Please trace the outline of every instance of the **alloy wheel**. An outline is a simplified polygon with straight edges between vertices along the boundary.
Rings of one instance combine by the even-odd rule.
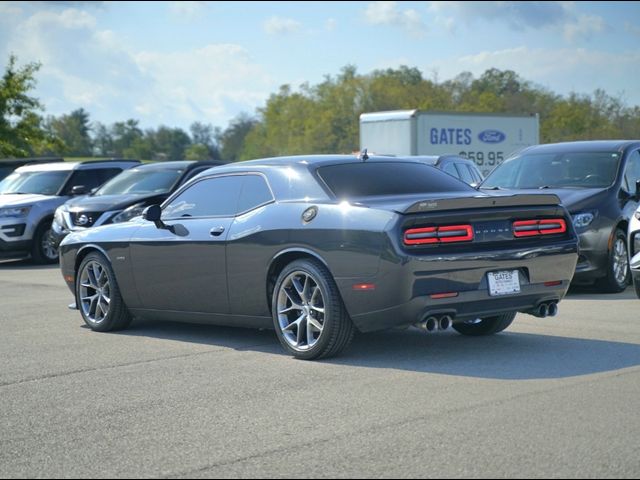
[[[285,340],[290,347],[298,351],[305,351],[311,349],[319,340],[324,328],[325,312],[324,298],[318,282],[308,273],[301,271],[295,271],[287,276],[280,286],[277,299],[277,316],[280,329]]]
[[[54,261],[58,259],[58,250],[55,246],[55,241],[53,235],[52,229],[48,228],[42,236],[41,245],[42,251],[44,255],[47,260]]]
[[[615,242],[613,252],[613,272],[616,282],[620,285],[625,284],[628,274],[629,264],[626,245],[624,240],[618,238]]]
[[[88,321],[96,325],[102,323],[107,316],[109,312],[111,300],[111,288],[108,274],[105,267],[97,261],[91,261],[85,265],[80,274],[80,283],[79,294],[80,306],[85,317]]]

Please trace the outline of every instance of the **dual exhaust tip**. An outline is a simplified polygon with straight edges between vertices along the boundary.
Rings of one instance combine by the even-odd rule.
[[[427,332],[433,332],[437,330],[446,330],[452,325],[453,319],[450,315],[441,315],[439,316],[434,315],[426,317],[423,321],[417,323],[416,326],[421,329]]]
[[[557,302],[552,302],[542,303],[531,313],[535,316],[540,318],[544,318],[548,316],[553,317],[557,315],[558,311],[558,307]]]

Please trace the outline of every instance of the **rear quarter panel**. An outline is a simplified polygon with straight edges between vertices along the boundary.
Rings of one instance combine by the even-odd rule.
[[[229,233],[227,251],[227,265],[230,301],[232,314],[270,316],[268,285],[268,274],[271,264],[284,254],[299,252],[318,258],[325,264],[340,286],[344,278],[366,278],[375,276],[378,272],[381,255],[388,246],[385,228],[396,215],[390,212],[342,204],[284,203],[267,205],[236,218]],[[307,223],[302,220],[303,211],[313,206],[319,209],[316,217]]]

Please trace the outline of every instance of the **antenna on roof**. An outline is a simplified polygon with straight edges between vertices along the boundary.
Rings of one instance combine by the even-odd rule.
[[[367,148],[363,149],[359,156],[359,160],[360,159],[364,162],[368,160],[369,158],[369,156],[367,152]]]

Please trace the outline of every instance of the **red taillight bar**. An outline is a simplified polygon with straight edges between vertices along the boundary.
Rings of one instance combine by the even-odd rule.
[[[519,238],[524,237],[565,233],[567,230],[566,221],[561,218],[556,219],[526,220],[513,222],[513,235]]]
[[[472,241],[474,237],[472,225],[452,225],[454,226],[431,227],[409,229],[404,232],[404,243],[407,245],[419,245],[424,244],[447,243]]]

